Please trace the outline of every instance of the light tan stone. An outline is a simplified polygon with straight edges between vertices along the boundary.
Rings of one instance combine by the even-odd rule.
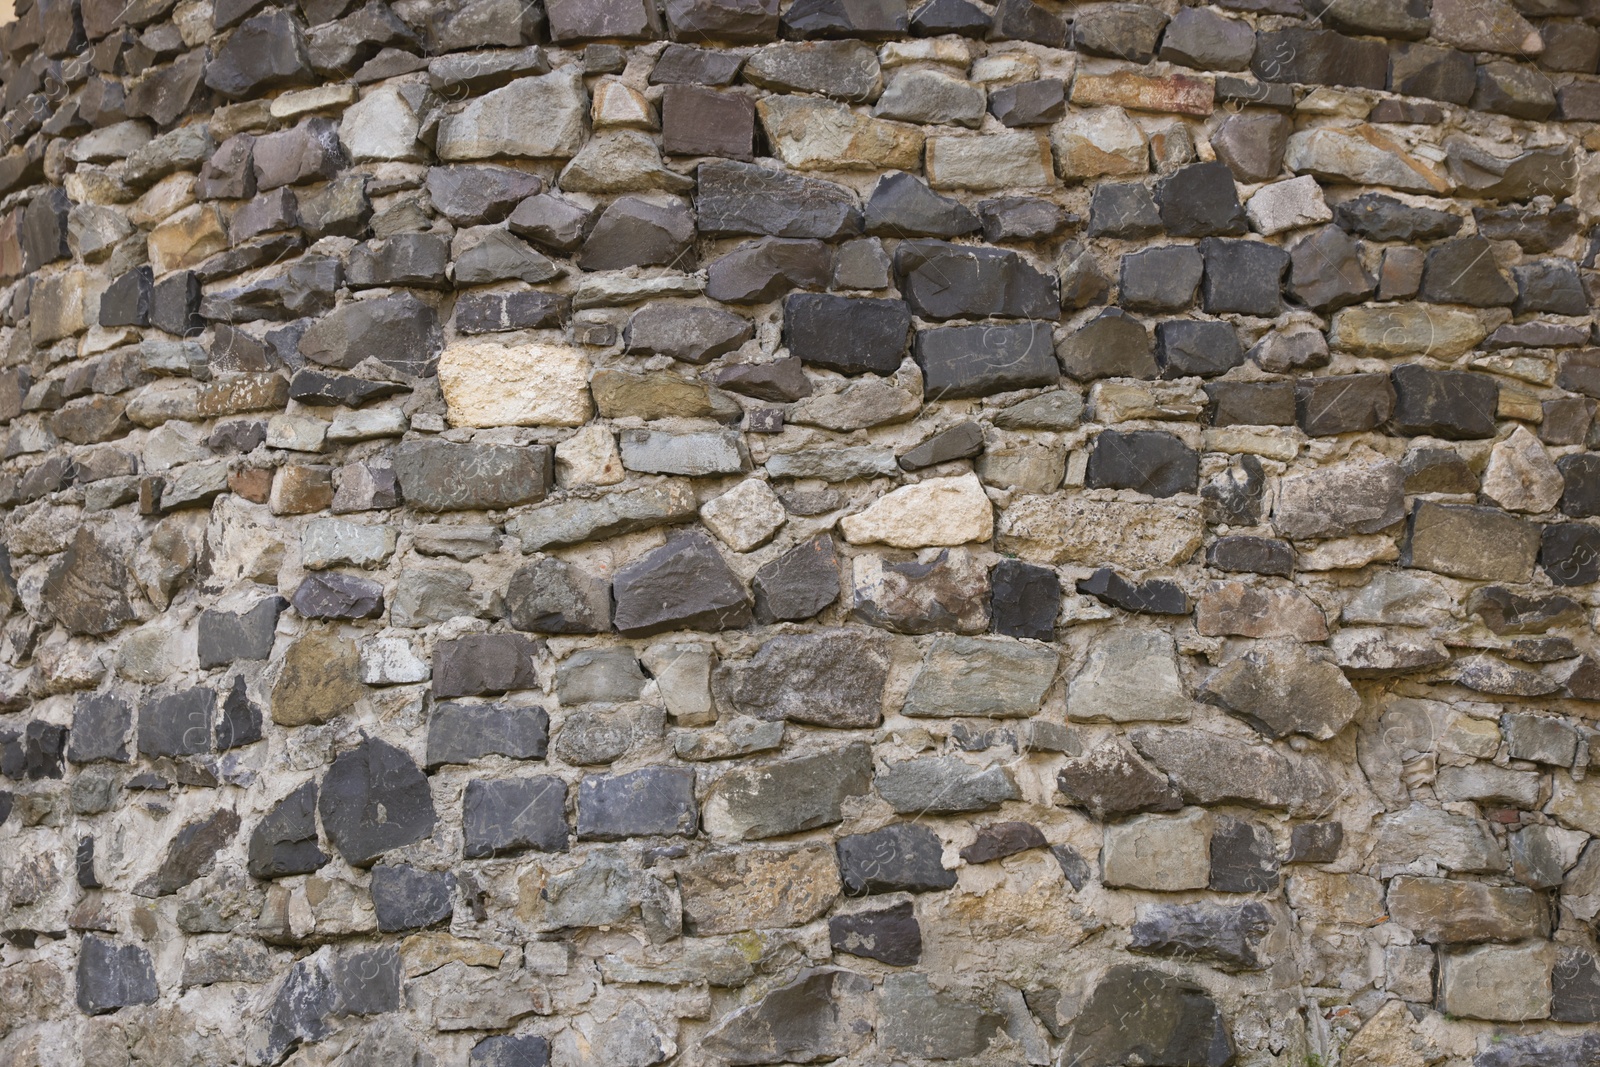
[[[989,190],[1019,188],[1045,188],[1053,184],[1050,142],[1044,133],[1035,131],[1016,131],[1005,133],[964,136],[951,135],[929,136],[926,141],[926,167],[930,186],[943,189]]]
[[[282,668],[272,690],[271,715],[273,722],[283,727],[325,723],[348,711],[367,692],[360,682],[359,652],[354,642],[329,634],[314,632],[298,637],[284,652]]]
[[[1364,875],[1320,871],[1313,867],[1299,867],[1287,882],[1287,894],[1291,906],[1303,921],[1313,921],[1348,925],[1373,926],[1386,921],[1382,882]]]
[[[505,949],[488,943],[460,939],[442,931],[417,933],[405,938],[400,945],[400,953],[407,977],[415,978],[432,972],[452,962],[459,962],[469,966],[496,968],[505,956]]]
[[[1202,594],[1196,606],[1195,624],[1200,633],[1207,636],[1233,635],[1256,638],[1287,637],[1314,642],[1326,640],[1329,634],[1325,615],[1306,594],[1294,588],[1267,588],[1232,581],[1217,583]]]
[[[993,508],[978,479],[973,473],[947,478],[934,478],[893,490],[859,513],[841,519],[841,529],[847,541],[853,544],[880,543],[902,548],[953,546],[991,539],[994,529]]]
[[[152,268],[157,275],[194,266],[228,247],[226,225],[219,207],[213,203],[193,204],[152,229],[147,238],[148,253]]]
[[[459,341],[447,346],[440,358],[438,375],[450,422],[453,426],[484,427],[515,425],[582,426],[593,412],[588,389],[589,361],[581,349],[557,344],[508,344],[497,341]]]
[[[1053,147],[1056,173],[1066,181],[1145,174],[1149,168],[1148,142],[1143,132],[1121,108],[1107,107],[1074,111],[1050,129],[1050,139]]]
[[[353,85],[335,83],[302,90],[286,92],[272,99],[269,105],[269,112],[275,119],[293,120],[304,115],[341,108],[355,101],[355,89]]]
[[[623,481],[625,474],[615,437],[607,425],[596,423],[582,428],[571,437],[557,444],[554,449],[557,480],[562,486],[609,485]]]
[[[595,130],[626,128],[645,130],[657,130],[659,125],[654,109],[644,96],[620,81],[608,78],[595,84],[591,104],[591,120]]]
[[[686,933],[704,936],[804,925],[826,913],[841,892],[839,870],[833,847],[815,844],[791,849],[752,849],[706,853],[677,873],[682,895]]]
[[[1429,1067],[1443,1058],[1437,1046],[1420,1031],[1403,1000],[1388,1000],[1372,1018],[1368,1020],[1346,1046],[1341,1061],[1344,1067]]]
[[[896,169],[914,171],[922,164],[923,132],[913,125],[874,118],[838,103],[809,96],[768,96],[757,104],[758,113],[776,158],[794,169],[830,169],[859,170]]]
[[[780,500],[765,480],[751,477],[700,507],[700,517],[706,528],[735,551],[746,552],[768,542],[787,519],[787,514]]]
[[[693,179],[663,167],[659,148],[649,135],[637,130],[619,130],[590,139],[560,174],[560,187],[568,191],[604,193],[656,190],[685,193],[696,187]]]
[[[1488,501],[1508,510],[1534,513],[1548,511],[1556,505],[1563,493],[1564,479],[1536,436],[1519,424],[1507,438],[1497,443],[1491,451],[1482,482],[1482,493]]]
[[[1381,185],[1404,191],[1423,193],[1444,193],[1450,191],[1451,183],[1427,164],[1406,153],[1400,146],[1373,127],[1363,125],[1350,128],[1320,127],[1292,134],[1287,141],[1285,165],[1295,173],[1364,185]]]
[[[1553,774],[1553,794],[1546,810],[1563,825],[1600,837],[1600,776],[1590,775],[1577,782],[1565,771],[1558,771]]]
[[[1488,330],[1477,314],[1463,309],[1414,303],[1389,306],[1347,307],[1334,314],[1329,342],[1333,348],[1360,356],[1383,358],[1411,358],[1426,356],[1448,361],[1472,349],[1487,336]]]
[[[1552,970],[1555,954],[1555,945],[1540,941],[1517,946],[1487,945],[1464,949],[1446,949],[1440,953],[1439,1002],[1440,1009],[1454,1016],[1492,1021],[1513,1022],[1546,1018],[1550,1015],[1552,996]]]
[[[1068,496],[1024,496],[1002,511],[998,525],[998,550],[1014,552],[1029,560],[1058,564],[1071,563],[1096,566],[1113,564],[1133,570],[1173,565],[1187,560],[1202,545],[1204,526],[1198,507],[1177,501],[1124,500],[1079,494]]]
[[[1192,809],[1177,815],[1146,815],[1106,827],[1102,858],[1105,886],[1167,891],[1202,889],[1208,884],[1210,872],[1209,841],[1212,817],[1204,809]]]
[[[588,101],[582,81],[581,64],[573,64],[541,76],[520,79],[472,100],[459,112],[446,116],[440,123],[436,144],[437,155],[443,160],[471,160],[505,156],[524,158],[570,158],[577,153],[585,138]]]

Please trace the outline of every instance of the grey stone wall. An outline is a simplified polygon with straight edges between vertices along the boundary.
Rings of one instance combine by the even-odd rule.
[[[1592,0],[1218,0],[1217,5],[941,0],[282,0],[27,0],[0,38],[0,1066],[715,1067],[744,1064],[1359,1067],[1593,1067],[1600,1062],[1600,778],[1589,773],[1600,709],[1600,437],[1593,304],[1600,110],[1600,4]]]

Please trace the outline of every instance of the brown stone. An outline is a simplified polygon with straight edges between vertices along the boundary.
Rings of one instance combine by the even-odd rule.
[[[701,936],[739,933],[744,931],[802,926],[826,913],[841,892],[838,863],[833,848],[826,845],[809,845],[791,849],[756,849],[708,852],[677,872],[684,910],[685,932]]]
[[[334,492],[331,467],[295,464],[280,468],[273,481],[270,501],[273,513],[283,515],[307,514],[323,510],[331,506]]]
[[[1540,894],[1525,887],[1501,887],[1475,882],[1428,878],[1400,877],[1391,882],[1387,900],[1391,919],[1426,941],[1449,943],[1472,943],[1549,937],[1550,930],[1549,906]]]
[[[1196,626],[1200,633],[1209,636],[1235,635],[1256,638],[1287,637],[1310,642],[1319,642],[1327,639],[1329,632],[1324,614],[1307,595],[1291,587],[1267,588],[1247,585],[1241,582],[1222,582],[1200,595],[1196,610]]]
[[[1109,74],[1093,74],[1081,73],[1074,79],[1070,100],[1077,106],[1115,106],[1136,110],[1204,116],[1210,115],[1214,108],[1214,87],[1212,79],[1183,74],[1153,76],[1127,71],[1120,71]]]
[[[697,86],[669,85],[664,90],[662,101],[662,151],[669,155],[704,155],[746,160],[752,159],[755,127],[755,106],[751,96],[735,92],[722,92]]]
[[[272,689],[271,718],[282,727],[325,723],[349,710],[366,693],[360,679],[359,656],[354,642],[331,634],[313,631],[300,637],[290,644],[284,654],[282,667]]]

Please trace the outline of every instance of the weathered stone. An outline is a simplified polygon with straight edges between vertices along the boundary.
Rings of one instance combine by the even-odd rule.
[[[1148,968],[1132,965],[1116,965],[1103,976],[1074,1022],[1064,1055],[1071,1061],[1114,1063],[1136,1059],[1149,1063],[1172,1062],[1220,1067],[1233,1059],[1234,1048],[1226,1020],[1213,1000],[1197,984]]]
[[[1538,548],[1539,528],[1496,509],[1418,502],[1411,513],[1403,559],[1403,564],[1463,578],[1516,582],[1528,580]]]
[[[420,841],[431,835],[437,820],[426,777],[406,753],[378,739],[369,739],[336,757],[321,783],[318,811],[331,843],[351,866],[367,867],[387,851]]]
[[[300,337],[298,345],[299,354],[317,364],[344,369],[352,368],[367,358],[375,358],[396,370],[410,374],[430,373],[443,346],[437,316],[433,309],[408,293],[348,302],[318,321]]]
[[[1284,162],[1292,172],[1312,174],[1321,179],[1367,185],[1381,185],[1408,192],[1435,193],[1445,191],[1449,184],[1426,164],[1402,151],[1399,146],[1371,127],[1359,127],[1352,131],[1324,127],[1296,132],[1289,137]]]
[[[1079,720],[1139,721],[1144,720],[1169,721],[1187,719],[1193,706],[1181,681],[1171,638],[1158,632],[1130,631],[1106,635],[1092,644],[1087,661],[1069,686],[1067,697],[1068,715]]]
[[[1194,492],[1198,485],[1198,455],[1172,435],[1158,431],[1123,431],[1105,430],[1096,437],[1088,461],[1086,484],[1091,488],[1131,489],[1157,497],[1166,497],[1185,492]]]
[[[1337,226],[1325,226],[1296,243],[1290,252],[1292,265],[1289,290],[1296,299],[1316,311],[1328,312],[1370,299],[1376,291],[1377,283],[1364,267],[1361,260],[1361,245]]]
[[[867,993],[873,988],[870,980],[847,971],[828,968],[802,972],[797,979],[773,990],[760,1000],[732,1012],[704,1038],[707,1052],[731,1063],[765,1063],[807,1061],[848,1057],[866,1041],[873,1027],[866,1017]]]
[[[1054,284],[1048,276],[1035,269],[1020,254],[1004,250],[961,246],[938,241],[916,240],[903,242],[895,253],[895,271],[913,311],[929,319],[995,316],[1017,318],[1054,319],[1060,315]]]
[[[772,300],[794,288],[819,288],[825,285],[831,270],[830,248],[818,241],[765,238],[743,244],[708,265],[705,293],[709,298],[726,303],[762,303]]]
[[[1163,378],[1170,379],[1195,376],[1208,377],[1220,375],[1243,362],[1245,353],[1232,326],[1225,322],[1176,319],[1159,322],[1156,329],[1156,357]]]
[[[1499,265],[1493,253],[1493,246],[1482,236],[1453,238],[1430,249],[1425,264],[1420,294],[1422,300],[1434,303],[1463,304],[1474,307],[1489,307],[1509,305],[1517,298],[1517,290],[1511,278]]]
[[[128,594],[131,584],[120,553],[93,527],[80,526],[66,549],[50,567],[41,600],[54,618],[71,633],[89,635],[109,634],[135,617]]]
[[[90,933],[83,938],[78,954],[76,974],[76,1002],[80,1011],[92,1016],[115,1012],[118,1008],[154,1003],[160,994],[150,953],[139,945],[122,945]]]
[[[915,170],[919,165],[924,136],[915,126],[869,117],[836,102],[801,96],[769,96],[759,101],[756,107],[775,156],[785,165],[798,170],[822,169],[871,170],[886,169]]]
[[[841,876],[846,893],[853,896],[891,892],[927,892],[948,889],[956,884],[956,873],[943,867],[942,846],[932,829],[912,823],[896,823],[875,832],[842,836],[837,842]]]
[[[1540,938],[1548,936],[1549,917],[1538,894],[1524,887],[1502,888],[1476,882],[1426,878],[1403,877],[1392,880],[1386,902],[1393,920],[1425,941],[1460,944]]]
[[[472,160],[506,156],[526,158],[571,158],[582,145],[588,102],[577,68],[570,67],[535,77],[523,78],[471,100],[463,110],[443,117],[436,136],[436,151],[442,160]]]
[[[1274,739],[1294,732],[1325,740],[1339,734],[1360,709],[1360,698],[1336,666],[1312,655],[1298,642],[1282,641],[1258,644],[1247,653],[1224,664],[1200,690],[1201,699],[1220,704],[1249,722]]]
[[[498,693],[534,688],[538,683],[532,660],[533,644],[527,638],[513,634],[475,634],[435,644],[431,691],[437,699]]]
[[[376,581],[340,572],[321,572],[307,575],[298,586],[290,602],[297,613],[307,618],[318,619],[357,619],[378,617],[384,610],[383,586]]]
[[[1251,902],[1242,905],[1194,904],[1140,904],[1131,932],[1130,950],[1141,954],[1205,960],[1229,972],[1261,970],[1267,964],[1262,945],[1273,925],[1270,914],[1262,904]]]
[[[529,552],[610,537],[692,519],[696,513],[696,501],[688,483],[682,480],[664,480],[658,484],[609,492],[595,497],[562,500],[519,514],[508,526],[508,531],[519,537],[524,551]]]
[[[1177,811],[1182,805],[1182,798],[1162,774],[1145,761],[1127,744],[1119,740],[1108,740],[1083,756],[1069,759],[1057,774],[1058,803],[1082,807],[1101,820],[1137,813]]]
[[[880,720],[889,663],[887,643],[881,637],[846,628],[803,635],[786,635],[769,640],[748,663],[724,665],[716,677],[717,692],[735,710],[766,720],[785,720],[831,727],[876,726]]]
[[[1028,717],[1038,712],[1046,691],[1054,680],[1058,657],[1053,651],[999,637],[939,637],[935,639],[906,696],[903,713],[912,717],[984,716],[995,717]]]
[[[868,372],[885,374],[894,372],[901,363],[911,323],[911,312],[903,301],[805,293],[787,296],[784,307],[784,338],[792,355],[807,363],[849,374]]]
[[[706,831],[716,838],[752,840],[779,836],[837,823],[843,819],[841,807],[847,798],[864,795],[870,790],[872,774],[871,749],[859,741],[841,749],[731,771],[718,779],[705,796],[703,820]]]
[[[989,590],[987,570],[970,552],[942,549],[923,562],[891,563],[872,555],[856,556],[852,569],[853,601],[852,615],[859,620],[902,633],[919,634],[945,630],[971,634],[987,630]]]
[[[540,851],[565,851],[568,845],[568,829],[566,819],[566,783],[550,775],[525,778],[499,779],[477,779],[467,783],[463,804],[463,858],[471,859],[505,855],[532,849]]]
[[[439,440],[422,440],[402,443],[393,454],[394,471],[407,502],[424,511],[478,510],[504,508],[542,500],[549,485],[551,455],[548,446],[521,447],[504,445],[461,444]]]
[[[903,902],[887,908],[836,915],[829,919],[830,940],[834,951],[876,960],[894,966],[912,966],[921,958],[922,946],[921,933],[910,902]]]
[[[1293,759],[1266,745],[1249,744],[1193,728],[1151,728],[1134,729],[1131,740],[1142,756],[1168,776],[1187,802],[1209,806],[1231,802],[1307,815],[1323,811],[1338,789],[1329,769],[1314,759],[1299,757]]]
[[[976,477],[970,474],[951,478],[932,478],[891,491],[862,512],[842,518],[840,526],[846,540],[853,544],[884,543],[903,548],[961,544],[989,540],[993,533],[993,513],[992,506]]]
[[[434,706],[428,722],[426,765],[430,771],[446,764],[466,764],[493,754],[519,760],[544,758],[548,743],[549,718],[542,708],[515,705],[441,703]]]
[[[683,895],[686,929],[700,936],[806,925],[826,912],[837,898],[840,888],[838,866],[833,850],[825,846],[809,845],[798,848],[711,852],[704,855],[679,873],[679,887]]]
[[[68,738],[66,757],[73,764],[86,764],[103,760],[126,763],[129,759],[127,742],[132,726],[132,707],[125,702],[111,694],[94,694],[79,698],[75,706]]]
[[[698,190],[695,202],[699,232],[708,236],[767,235],[778,237],[832,239],[859,231],[862,219],[853,194],[844,186],[738,162],[720,160],[703,163],[698,170]]]
[[[383,932],[397,932],[424,928],[449,919],[452,913],[455,880],[449,872],[423,870],[406,864],[384,864],[373,868],[370,888],[379,930]]]
[[[1044,562],[1101,565],[1114,561],[1131,569],[1170,565],[1187,559],[1201,544],[1202,519],[1198,509],[1188,505],[1152,506],[1149,502],[1073,497],[1065,500],[1042,497],[1024,497],[1002,512],[997,529],[997,549]]]
[[[319,848],[315,818],[318,788],[314,782],[307,782],[286,796],[260,821],[252,832],[248,847],[248,869],[252,876],[262,880],[313,872],[329,862],[329,856]]]
[[[1220,163],[1199,163],[1184,167],[1156,182],[1155,196],[1167,234],[1180,237],[1238,236],[1247,232],[1246,219],[1228,168]]]
[[[1121,257],[1119,280],[1120,305],[1133,309],[1166,311],[1186,308],[1193,303],[1204,271],[1204,260],[1197,246],[1169,245],[1144,249]]]

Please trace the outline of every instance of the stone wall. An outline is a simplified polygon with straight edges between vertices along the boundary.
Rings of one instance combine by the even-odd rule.
[[[0,35],[0,506],[0,1066],[715,1067],[746,1064],[1359,1067],[1593,1067],[1600,1062],[1600,776],[1588,773],[1600,718],[1600,434],[1592,304],[1600,220],[1600,1],[1584,0],[1220,0],[1214,5],[934,0],[310,0],[30,0]]]

